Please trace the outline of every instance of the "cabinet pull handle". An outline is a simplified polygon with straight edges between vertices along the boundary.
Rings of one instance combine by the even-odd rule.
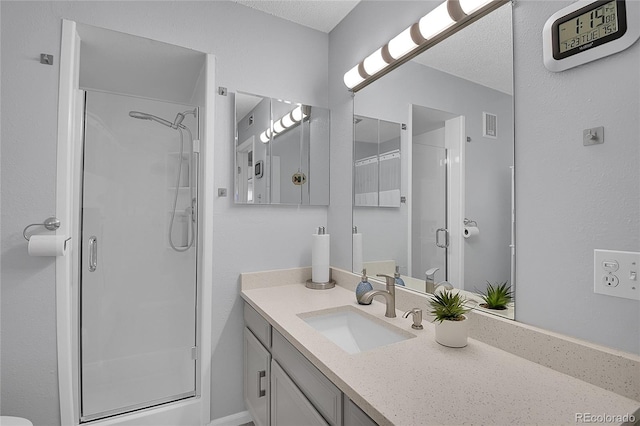
[[[262,389],[261,383],[261,379],[266,376],[266,371],[264,370],[260,370],[262,371],[258,371],[257,382],[258,399],[259,398],[263,397],[266,395],[266,391]]]
[[[89,267],[88,265],[89,272],[93,272],[96,270],[97,266],[97,237],[93,236],[89,238],[89,254],[88,259]]]

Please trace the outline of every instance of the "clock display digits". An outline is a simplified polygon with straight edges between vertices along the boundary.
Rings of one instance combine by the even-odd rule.
[[[618,19],[617,2],[613,0],[592,10],[586,12],[572,19],[560,24],[558,27],[559,43],[560,53],[585,46],[603,37],[613,34],[618,31]]]

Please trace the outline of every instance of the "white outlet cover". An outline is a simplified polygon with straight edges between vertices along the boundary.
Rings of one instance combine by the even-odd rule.
[[[594,252],[594,292],[597,293],[617,297],[640,300],[640,252],[617,251],[596,249]],[[619,266],[615,271],[611,272],[613,268],[609,267],[615,262]]]

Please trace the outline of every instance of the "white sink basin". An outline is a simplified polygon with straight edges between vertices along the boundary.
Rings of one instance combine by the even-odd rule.
[[[349,354],[355,354],[415,337],[415,335],[398,328],[351,306],[343,306],[325,310],[299,314],[299,317]]]

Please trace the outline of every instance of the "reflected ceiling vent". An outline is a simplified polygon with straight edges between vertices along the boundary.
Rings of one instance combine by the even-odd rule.
[[[497,115],[491,113],[483,112],[483,137],[491,138],[496,139],[497,137]]]

